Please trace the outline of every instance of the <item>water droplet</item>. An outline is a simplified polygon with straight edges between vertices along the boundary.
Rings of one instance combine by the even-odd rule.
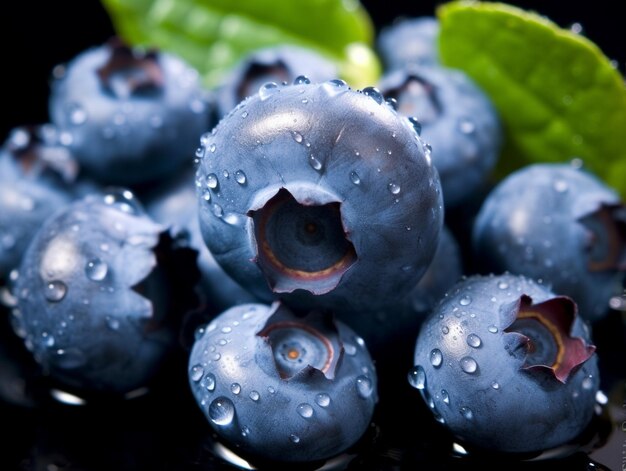
[[[276,391],[274,387],[270,386],[269,385],[267,389],[270,394],[275,394]]]
[[[245,111],[241,113],[241,117],[244,119],[248,117],[249,113],[246,111]]]
[[[198,147],[195,152],[195,156],[198,158],[202,159],[204,156],[205,149],[202,147]]]
[[[467,118],[462,118],[459,122],[459,130],[464,134],[468,135],[474,133],[476,128],[474,122]]]
[[[473,412],[469,407],[465,406],[464,406],[460,408],[460,412],[463,417],[468,420],[472,420],[474,417]]]
[[[593,378],[591,375],[584,378],[581,384],[582,388],[586,390],[590,390],[593,386]]]
[[[491,325],[488,327],[488,331],[491,333],[496,333],[498,332],[498,328],[494,325]]]
[[[242,437],[246,437],[250,434],[250,430],[249,427],[245,426],[244,425],[241,429],[241,433]]]
[[[260,397],[260,393],[258,391],[254,390],[250,392],[249,396],[251,400],[255,402],[259,401]]]
[[[213,143],[209,146],[209,150],[211,153],[215,153],[216,149],[216,145],[217,144]]]
[[[343,344],[345,353],[350,356],[354,356],[356,354],[357,350],[356,346],[353,345],[348,343],[345,343]]]
[[[469,334],[466,339],[467,343],[470,347],[477,348],[481,347],[482,342],[479,336],[475,334]]]
[[[294,80],[293,84],[295,85],[310,84],[311,82],[308,77],[304,76],[305,75],[301,75],[297,77]]]
[[[278,84],[274,82],[268,82],[260,86],[258,93],[261,100],[265,100],[271,96],[278,91],[279,91]]]
[[[397,184],[393,182],[391,182],[388,184],[388,188],[391,193],[395,195],[399,194],[401,190],[400,185]]]
[[[358,395],[363,398],[367,398],[371,396],[373,391],[373,386],[371,380],[366,375],[362,375],[356,378],[356,386]]]
[[[355,171],[351,171],[349,175],[350,181],[355,185],[360,185],[361,181],[360,176]]]
[[[235,412],[234,404],[227,398],[222,396],[217,398],[211,402],[208,411],[208,415],[212,422],[219,426],[225,426],[231,424],[234,418]]]
[[[382,94],[377,88],[373,87],[367,87],[362,90],[362,91],[364,95],[368,96],[373,99],[376,103],[381,104],[384,102],[384,98]]]
[[[328,407],[331,401],[331,399],[329,395],[325,393],[318,393],[316,396],[315,400],[316,404],[320,406],[321,407]]]
[[[205,377],[203,381],[203,385],[209,392],[213,392],[215,390],[216,384],[216,379],[213,373],[208,373]]]
[[[206,202],[210,202],[212,197],[209,189],[206,189],[202,191],[202,197]]]
[[[297,406],[296,410],[297,410],[298,414],[304,418],[311,418],[313,415],[314,411],[311,405],[307,403],[302,403]]]
[[[209,188],[213,189],[217,188],[219,182],[218,181],[217,175],[215,173],[211,173],[207,175],[206,180],[206,184]]]
[[[57,280],[49,282],[45,287],[44,295],[48,301],[54,302],[58,302],[62,300],[65,296],[67,292],[67,287],[62,281]]]
[[[468,295],[464,295],[460,298],[459,303],[460,305],[465,306],[471,304],[472,300],[472,298]]]
[[[108,265],[99,258],[94,258],[88,262],[85,268],[85,272],[87,277],[91,280],[96,281],[102,281],[106,277],[108,270]]]
[[[292,131],[292,136],[295,142],[300,143],[304,142],[303,141],[303,135],[296,131]]]
[[[413,387],[419,390],[424,390],[426,383],[426,377],[424,369],[419,365],[417,365],[409,372],[408,377],[409,384]]]
[[[224,333],[230,333],[232,330],[233,329],[229,326],[224,326],[223,328],[222,326],[221,332]]]
[[[312,153],[309,158],[309,163],[314,170],[319,171],[322,169],[322,164]]]
[[[558,179],[553,182],[553,189],[559,193],[563,193],[567,191],[569,187],[567,182],[566,181],[561,179]]]
[[[290,434],[289,439],[292,443],[297,444],[300,442],[300,438],[296,435],[294,434]]]
[[[441,390],[441,395],[442,399],[445,404],[449,404],[450,402],[450,397],[448,392],[444,389]]]
[[[119,329],[120,325],[120,321],[115,317],[109,316],[105,316],[105,320],[107,324],[107,325],[110,329],[115,331]]]
[[[247,179],[246,175],[243,170],[237,170],[235,173],[235,179],[238,184],[243,185],[246,183]]]
[[[503,281],[499,281],[497,286],[498,286],[499,289],[504,290],[508,289],[509,286],[507,282]]]
[[[443,357],[442,352],[438,349],[433,349],[430,353],[430,361],[432,365],[436,368],[440,367],[443,361]]]
[[[241,388],[240,384],[236,383],[232,383],[230,389],[232,393],[236,395],[240,394],[241,390]]]
[[[443,326],[442,329],[441,328],[443,334],[445,335],[449,333],[449,328],[447,326]]]
[[[418,136],[420,136],[422,131],[422,126],[418,119],[415,117],[409,117],[408,119]]]
[[[202,366],[199,364],[193,365],[190,371],[190,376],[191,380],[195,382],[199,382],[204,374],[204,370]]]
[[[55,340],[54,336],[51,335],[46,332],[42,332],[42,335],[41,333],[43,344],[47,347],[53,347],[55,344]]]
[[[469,374],[472,374],[476,372],[478,368],[478,365],[476,361],[471,357],[466,356],[461,359],[460,362],[461,369],[465,372]]]
[[[494,382],[491,383],[491,387],[495,390],[499,390],[500,388],[500,387],[499,383],[494,381]]]
[[[223,210],[221,206],[217,204],[214,204],[212,207],[212,211],[214,215],[218,218],[221,218],[223,215]]]
[[[70,123],[77,126],[84,124],[87,120],[87,114],[85,110],[77,103],[69,103],[66,111],[69,118]]]
[[[583,28],[581,24],[577,22],[575,22],[569,28],[572,33],[576,34],[580,34],[583,32]]]

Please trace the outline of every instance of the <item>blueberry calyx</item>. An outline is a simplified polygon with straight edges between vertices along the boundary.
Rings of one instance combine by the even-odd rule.
[[[572,330],[577,313],[577,308],[572,299],[564,296],[558,296],[540,303],[534,304],[531,297],[523,294],[510,308],[509,315],[513,321],[503,330],[509,335],[513,334],[517,337],[510,337],[509,341],[522,348],[524,355],[524,362],[521,369],[532,371],[547,371],[560,382],[565,384],[572,373],[592,356],[596,349],[594,345],[587,344],[583,338],[571,336]]]
[[[154,49],[143,52],[132,49],[118,38],[113,38],[108,44],[110,52],[108,60],[103,66],[97,69],[97,73],[103,88],[119,98],[126,98],[133,95],[147,92],[154,93],[162,90],[164,83],[164,76],[163,71],[158,61],[158,53]]]
[[[276,61],[269,63],[251,62],[245,70],[242,75],[244,79],[237,88],[236,93],[237,99],[240,101],[257,92],[259,88],[258,85],[260,81],[267,81],[266,78],[271,77],[271,81],[276,82],[287,82],[290,78],[289,68],[283,60],[277,59]]]
[[[340,363],[344,348],[339,336],[339,332],[331,316],[319,311],[312,311],[302,318],[298,318],[290,310],[280,303],[274,303],[272,313],[263,327],[256,335],[265,338],[271,349],[277,371],[281,379],[295,380],[321,374],[328,380],[334,380],[337,367]]]
[[[385,90],[384,95],[389,99],[393,99],[397,104],[397,111],[401,114],[407,116],[417,115],[421,124],[426,124],[435,121],[442,112],[442,106],[436,92],[435,86],[430,82],[416,73],[409,73],[402,82],[393,87]]]
[[[276,293],[290,293],[297,289],[305,289],[316,295],[328,293],[338,286],[343,276],[353,265],[357,259],[356,251],[348,236],[341,215],[341,204],[335,196],[308,185],[291,185],[289,189],[281,188],[267,200],[270,193],[265,195],[264,202],[257,205],[247,214],[252,217],[257,248],[256,262],[265,275],[271,289]]]
[[[597,209],[579,219],[589,232],[586,247],[589,255],[588,266],[589,271],[604,271],[609,270],[626,271],[626,209],[623,204],[613,204],[601,203]]]

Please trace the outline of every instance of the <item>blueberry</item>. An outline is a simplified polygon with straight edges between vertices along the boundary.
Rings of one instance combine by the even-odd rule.
[[[409,65],[388,73],[381,78],[378,88],[385,96],[396,100],[399,113],[418,120],[424,141],[432,146],[432,159],[439,173],[446,207],[459,206],[484,184],[498,159],[502,140],[502,131],[499,116],[489,97],[463,71],[440,66],[420,67]]]
[[[209,123],[208,95],[200,86],[198,73],[176,56],[162,51],[141,51],[131,49],[117,40],[113,40],[103,45],[86,50],[69,62],[52,84],[50,96],[49,109],[52,121],[68,136],[68,146],[75,155],[84,170],[100,182],[117,185],[137,185],[161,179],[186,164],[191,165],[198,138]]]
[[[626,268],[626,212],[617,193],[592,174],[574,164],[546,164],[529,165],[509,175],[486,198],[475,221],[472,237],[475,255],[484,270],[499,272],[507,271],[542,280],[551,287],[554,292],[572,297],[578,304],[580,316],[593,322],[607,314],[611,297],[620,295]]]
[[[321,82],[335,78],[338,73],[337,66],[330,60],[322,56],[313,50],[299,46],[285,44],[258,49],[251,52],[236,65],[218,89],[216,97],[217,107],[217,112],[220,118],[226,115],[237,105],[246,98],[256,94],[262,86],[272,87],[286,82],[290,83],[300,76],[306,76],[311,82]]]
[[[295,314],[282,304],[274,303],[271,307],[260,304],[240,305],[227,310],[199,331],[189,359],[189,381],[193,394],[209,423],[219,436],[238,451],[255,459],[285,462],[306,462],[322,460],[338,455],[356,443],[369,425],[377,399],[377,384],[374,366],[362,340],[348,327],[325,313],[313,312],[303,316]]]
[[[599,385],[599,374],[595,347],[589,344],[590,332],[577,313],[576,304],[568,297],[558,296],[530,279],[517,275],[506,274],[498,276],[473,276],[457,283],[423,324],[415,346],[414,367],[409,374],[409,383],[417,388],[436,419],[446,427],[464,444],[493,452],[520,453],[538,452],[560,446],[576,438],[589,423],[594,413],[595,398]]]
[[[262,299],[277,296],[299,306],[321,306],[337,309],[372,309],[385,304],[390,296],[401,296],[411,290],[427,268],[434,254],[443,218],[443,212],[439,180],[423,143],[408,120],[394,112],[374,87],[355,92],[340,80],[318,84],[298,83],[273,89],[271,93],[260,93],[242,102],[203,140],[204,154],[197,169],[196,182],[200,204],[200,225],[206,244],[227,273]]]
[[[33,238],[23,258],[13,286],[13,294],[17,301],[13,313],[15,332],[20,335],[45,373],[65,388],[82,393],[124,394],[148,385],[176,345],[176,326],[184,311],[194,305],[193,284],[195,275],[195,252],[177,246],[164,229],[146,216],[134,197],[127,189],[101,195],[96,195],[79,200],[49,218]]]
[[[439,25],[437,18],[430,16],[398,19],[391,24],[384,27],[378,36],[376,46],[386,71],[402,68],[409,64],[426,65],[433,65],[439,63],[437,44]]]
[[[197,264],[201,274],[201,278],[198,288],[209,310],[215,315],[237,304],[259,302],[251,293],[228,276],[216,261],[204,242],[201,235],[198,218],[198,204],[194,183],[194,176],[189,172],[184,172],[180,177],[171,180],[167,185],[162,185],[156,190],[145,195],[144,200],[147,213],[156,221],[171,228],[171,232],[187,238],[189,246],[198,252]]]

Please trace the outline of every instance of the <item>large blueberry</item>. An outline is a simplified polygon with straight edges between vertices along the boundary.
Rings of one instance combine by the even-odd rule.
[[[270,306],[259,304],[240,305],[227,310],[199,331],[189,359],[189,382],[195,398],[212,428],[235,450],[252,458],[277,462],[307,462],[327,459],[341,453],[357,442],[369,425],[377,399],[377,382],[374,366],[361,338],[343,323],[336,321],[328,314],[312,312],[304,316],[295,314],[282,304],[276,303]]]
[[[476,257],[483,269],[498,272],[508,271],[543,280],[556,293],[570,296],[577,302],[581,316],[588,320],[597,320],[608,312],[610,298],[620,294],[626,270],[626,212],[618,194],[594,175],[576,165],[564,164],[538,164],[525,167],[509,175],[489,194],[476,217],[472,237]]]
[[[224,116],[246,98],[257,93],[260,87],[266,83],[271,82],[278,84],[285,82],[291,83],[299,76],[306,76],[313,82],[321,82],[335,78],[338,74],[337,66],[330,60],[311,49],[295,45],[283,44],[254,50],[244,57],[233,69],[223,81],[216,94],[217,112],[220,118]]]
[[[431,163],[428,150],[409,121],[387,105],[376,89],[352,90],[342,80],[313,84],[302,78],[292,85],[280,87],[269,84],[236,107],[203,141],[204,152],[196,173],[200,209],[200,224],[204,239],[216,259],[232,277],[264,299],[280,296],[293,303],[331,307],[335,309],[373,309],[386,303],[389,296],[406,294],[424,273],[434,254],[443,218],[442,199],[438,175]]]
[[[14,327],[47,375],[63,386],[76,391],[123,394],[147,385],[158,372],[166,357],[176,347],[177,335],[175,328],[182,313],[193,305],[193,283],[196,279],[195,252],[188,249],[179,249],[163,228],[147,217],[128,190],[119,192],[83,198],[51,216],[33,238],[23,258],[13,286],[13,293],[18,303],[13,311]]]
[[[590,331],[577,314],[576,304],[569,298],[555,295],[543,286],[521,276],[508,274],[499,276],[473,276],[457,283],[423,324],[415,346],[414,367],[409,374],[409,382],[417,389],[437,420],[448,428],[464,444],[491,451],[514,453],[532,453],[556,447],[576,438],[589,423],[594,413],[595,398],[599,385],[599,371],[594,346],[590,345]]]
[[[378,36],[376,46],[386,70],[400,69],[409,64],[424,65],[431,65],[439,63],[439,56],[437,43],[439,32],[439,23],[436,17],[430,16],[421,16],[412,18],[400,18],[383,28]]]
[[[68,136],[67,143],[85,171],[103,183],[121,185],[136,185],[161,179],[176,169],[191,163],[199,135],[205,130],[209,122],[208,98],[200,83],[198,73],[179,58],[167,52],[133,50],[115,39],[103,45],[86,50],[77,56],[64,67],[57,68],[50,95],[49,109],[52,121]]]
[[[424,141],[431,145],[433,162],[440,175],[445,205],[449,207],[460,205],[483,185],[498,159],[502,141],[502,131],[499,116],[489,97],[463,71],[435,65],[421,67],[410,64],[402,68],[392,71],[383,76],[379,83],[379,89],[385,96],[397,100],[398,113],[418,119]]]

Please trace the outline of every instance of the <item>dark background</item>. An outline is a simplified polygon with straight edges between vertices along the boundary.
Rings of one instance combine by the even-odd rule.
[[[70,59],[87,47],[101,44],[113,34],[113,27],[104,9],[98,0],[82,0],[78,1],[62,0],[52,1],[12,0],[3,9],[0,30],[2,56],[0,98],[0,139],[4,140],[9,129],[19,125],[47,122],[48,80],[53,66]],[[626,60],[626,31],[620,13],[621,3],[607,0],[596,0],[592,2],[548,1],[515,1],[509,2],[539,12],[565,28],[576,21],[583,26],[583,34],[598,44],[607,56],[618,61],[619,66],[622,71]],[[364,0],[363,3],[370,13],[378,29],[390,23],[399,15],[409,16],[432,15],[437,4],[441,2],[415,0],[411,2],[397,0]]]

